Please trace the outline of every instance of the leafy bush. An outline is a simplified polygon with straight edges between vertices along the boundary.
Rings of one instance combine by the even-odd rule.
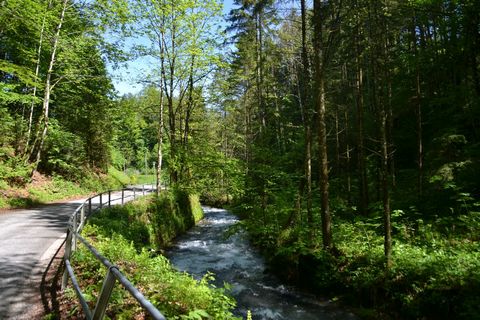
[[[0,181],[3,181],[2,185],[13,186],[25,186],[30,180],[30,174],[32,170],[31,166],[25,165],[20,157],[13,155],[13,150],[9,150],[5,151],[7,159],[2,161],[2,156],[0,153]]]
[[[2,107],[0,107],[0,131],[0,189],[7,189],[9,185],[16,186],[24,186],[29,180],[32,167],[25,165],[23,160],[20,156],[16,155],[12,142],[15,140],[14,130],[15,121],[6,109]]]
[[[61,128],[61,127],[55,119],[51,119],[49,127],[49,133],[45,142],[45,151],[43,154],[42,169],[48,173],[56,173],[70,179],[79,179],[82,175],[83,169],[86,163],[86,156],[81,137],[78,136]]]
[[[134,285],[139,288],[148,299],[169,319],[237,319],[229,312],[235,305],[234,300],[225,295],[225,289],[214,288],[210,283],[214,280],[212,274],[206,274],[199,282],[187,274],[176,271],[170,264],[166,258],[160,255],[152,257],[147,250],[138,251],[129,240],[125,239],[122,235],[115,233],[110,237],[103,236],[98,226],[85,226],[84,235],[90,236],[94,246],[111,261],[115,263]],[[86,295],[92,308],[101,289],[102,280],[106,272],[105,268],[99,264],[87,249],[82,247],[75,253],[74,260],[75,266]],[[141,308],[130,295],[117,284],[106,312],[111,318],[126,319],[143,314]]]

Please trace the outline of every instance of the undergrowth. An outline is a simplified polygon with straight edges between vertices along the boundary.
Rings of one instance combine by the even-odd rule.
[[[23,208],[78,196],[101,192],[107,190],[113,190],[120,189],[125,185],[132,183],[135,177],[129,176],[111,166],[107,174],[99,174],[86,170],[82,175],[72,179],[56,174],[52,176],[45,176],[38,174],[34,175],[33,180],[26,171],[20,178],[20,173],[16,173],[17,180],[9,179],[5,174],[2,179],[1,169],[0,172],[0,208]]]
[[[405,221],[401,223],[397,219],[393,250],[393,266],[385,272],[383,250],[383,239],[375,224],[369,224],[369,218],[353,223],[346,221],[339,221],[335,227],[335,243],[342,255],[329,260],[336,267],[332,277],[325,282],[340,282],[345,290],[351,290],[359,295],[349,298],[363,306],[369,307],[373,306],[386,310],[395,310],[403,317],[411,319],[425,318],[434,319],[479,319],[480,291],[480,247],[477,239],[467,236],[462,232],[442,232],[430,224],[417,221],[416,225]],[[472,213],[470,219],[479,214]],[[441,221],[436,221],[436,225],[441,225]],[[476,232],[480,231],[478,223]]]
[[[411,212],[407,214],[400,210],[395,211],[392,218],[393,236],[393,266],[386,270],[383,248],[383,229],[381,216],[373,214],[369,217],[341,215],[337,213],[334,219],[333,232],[335,249],[330,253],[321,249],[321,233],[317,230],[312,241],[308,232],[304,225],[281,227],[287,220],[290,211],[272,207],[266,210],[275,210],[278,224],[261,225],[252,219],[248,219],[242,222],[249,231],[252,241],[266,253],[274,270],[283,277],[316,293],[336,297],[357,308],[358,313],[366,318],[439,319],[480,319],[480,213],[473,211],[455,216],[421,219]]]
[[[170,245],[172,241],[177,235],[185,232],[203,218],[203,213],[197,196],[188,194],[182,191],[173,191],[171,192],[162,192],[159,197],[153,196],[147,196],[132,202],[127,203],[123,206],[116,206],[104,209],[89,220],[89,224],[98,226],[98,232],[109,237],[116,233],[120,234],[126,239],[133,242],[134,246],[139,249],[148,247],[154,250],[160,250]]]
[[[197,204],[194,197],[182,192],[163,192],[159,198],[147,197],[125,205],[105,209],[91,218],[83,231],[83,235],[89,238],[94,247],[118,267],[137,288],[169,319],[236,319],[231,312],[236,302],[228,296],[225,288],[216,288],[213,284],[214,276],[208,272],[200,281],[195,279],[186,273],[176,271],[165,257],[157,253],[161,248],[169,244],[173,236],[184,231],[197,219],[193,216],[198,213]],[[82,247],[75,252],[73,261],[75,270],[86,298],[92,309],[100,291],[106,271],[86,248]],[[117,284],[112,295],[107,311],[108,317],[118,319],[139,319],[148,318],[133,298]],[[71,305],[76,298],[73,289],[68,290],[66,297]],[[70,310],[70,316],[76,316],[80,312],[77,304]]]

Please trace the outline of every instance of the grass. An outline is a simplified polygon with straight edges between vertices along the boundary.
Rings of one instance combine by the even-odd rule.
[[[5,192],[0,195],[0,208],[26,208],[59,200],[67,199],[72,197],[89,194],[97,189],[90,189],[78,183],[66,180],[58,176],[54,176],[54,177],[47,179],[40,184],[30,184],[23,187],[9,187],[5,189]]]
[[[136,175],[133,180],[135,184],[155,184],[156,182],[156,177],[155,175],[151,175],[139,174],[140,175]]]
[[[117,266],[168,319],[236,319],[231,312],[236,302],[228,296],[225,288],[216,288],[212,286],[213,276],[208,273],[199,281],[187,274],[176,271],[164,256],[156,254],[159,248],[169,244],[169,239],[159,242],[160,238],[168,234],[170,238],[183,231],[194,219],[193,212],[198,210],[195,203],[191,201],[185,202],[185,199],[191,199],[187,193],[164,193],[159,200],[149,196],[127,204],[123,207],[114,207],[103,210],[90,219],[83,233],[99,251]],[[83,246],[74,253],[74,266],[83,291],[92,308],[100,291],[106,270]],[[107,312],[108,317],[120,319],[142,319],[146,317],[138,304],[130,297],[128,293],[117,285],[114,290]],[[72,305],[70,317],[78,315],[78,306],[74,307],[76,298],[71,287],[65,295],[65,303]]]

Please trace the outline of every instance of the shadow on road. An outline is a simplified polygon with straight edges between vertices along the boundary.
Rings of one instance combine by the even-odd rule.
[[[64,270],[63,257],[65,240],[55,253],[55,254],[49,262],[42,276],[42,279],[40,287],[40,291],[43,308],[43,313],[46,314],[60,315],[60,305],[57,293],[60,289],[60,284],[61,278]]]
[[[17,254],[15,257],[21,261],[15,260],[0,258],[0,284],[2,300],[0,304],[0,319],[7,319],[11,317],[20,317],[23,313],[30,311],[25,308],[26,302],[34,301],[38,301],[38,287],[32,286],[29,280],[35,276],[32,272],[35,268],[38,262],[29,260],[31,255],[27,254]]]
[[[4,225],[0,225],[3,234],[0,240],[0,319],[38,319],[43,310],[36,310],[43,304],[46,313],[55,312],[58,307],[55,303],[48,303],[47,294],[51,296],[51,301],[56,301],[55,282],[56,274],[62,272],[53,270],[61,267],[61,258],[59,248],[51,247],[62,236],[66,233],[68,219],[81,202],[72,202],[72,203],[48,205],[28,210],[17,211],[9,215],[8,220]]]
[[[36,222],[36,226],[44,226],[49,228],[49,229],[58,231],[65,232],[67,228],[67,224],[68,220],[75,210],[83,202],[77,202],[73,203],[59,204],[54,205],[41,207],[41,210],[36,210],[36,213],[31,216]]]

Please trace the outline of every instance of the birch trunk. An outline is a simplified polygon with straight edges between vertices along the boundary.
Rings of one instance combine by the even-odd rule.
[[[49,65],[46,76],[45,85],[43,105],[42,111],[43,127],[40,135],[40,128],[38,128],[37,137],[40,136],[37,149],[34,144],[32,150],[36,149],[36,154],[34,150],[33,156],[34,160],[34,165],[32,169],[32,175],[37,170],[46,137],[48,132],[49,120],[49,110],[50,98],[53,86],[51,82],[51,78],[53,73],[58,45],[60,37],[60,34],[64,20],[66,11],[68,4],[68,0],[64,0],[60,17],[59,22],[57,26],[55,35],[53,39],[52,48]]]
[[[161,186],[161,179],[163,156],[163,142],[164,112],[164,81],[165,77],[164,54],[164,32],[165,31],[161,30],[161,38],[159,39],[160,53],[160,58],[161,76],[159,84],[160,85],[159,92],[160,90],[159,107],[159,113],[158,136],[157,163],[156,176],[156,190],[157,196],[159,195]]]
[[[29,154],[29,152],[31,135],[33,123],[33,116],[35,104],[35,100],[37,92],[37,87],[38,86],[34,85],[32,95],[32,101],[30,107],[28,126],[26,138],[26,144],[24,150],[25,163],[26,161],[27,163],[29,159],[25,156]],[[44,32],[47,12],[48,8],[47,8],[44,15],[40,32],[39,42],[37,52],[37,56],[35,72],[35,81],[38,81],[39,72],[41,59],[41,55],[43,43]],[[49,5],[50,7],[50,2]]]

